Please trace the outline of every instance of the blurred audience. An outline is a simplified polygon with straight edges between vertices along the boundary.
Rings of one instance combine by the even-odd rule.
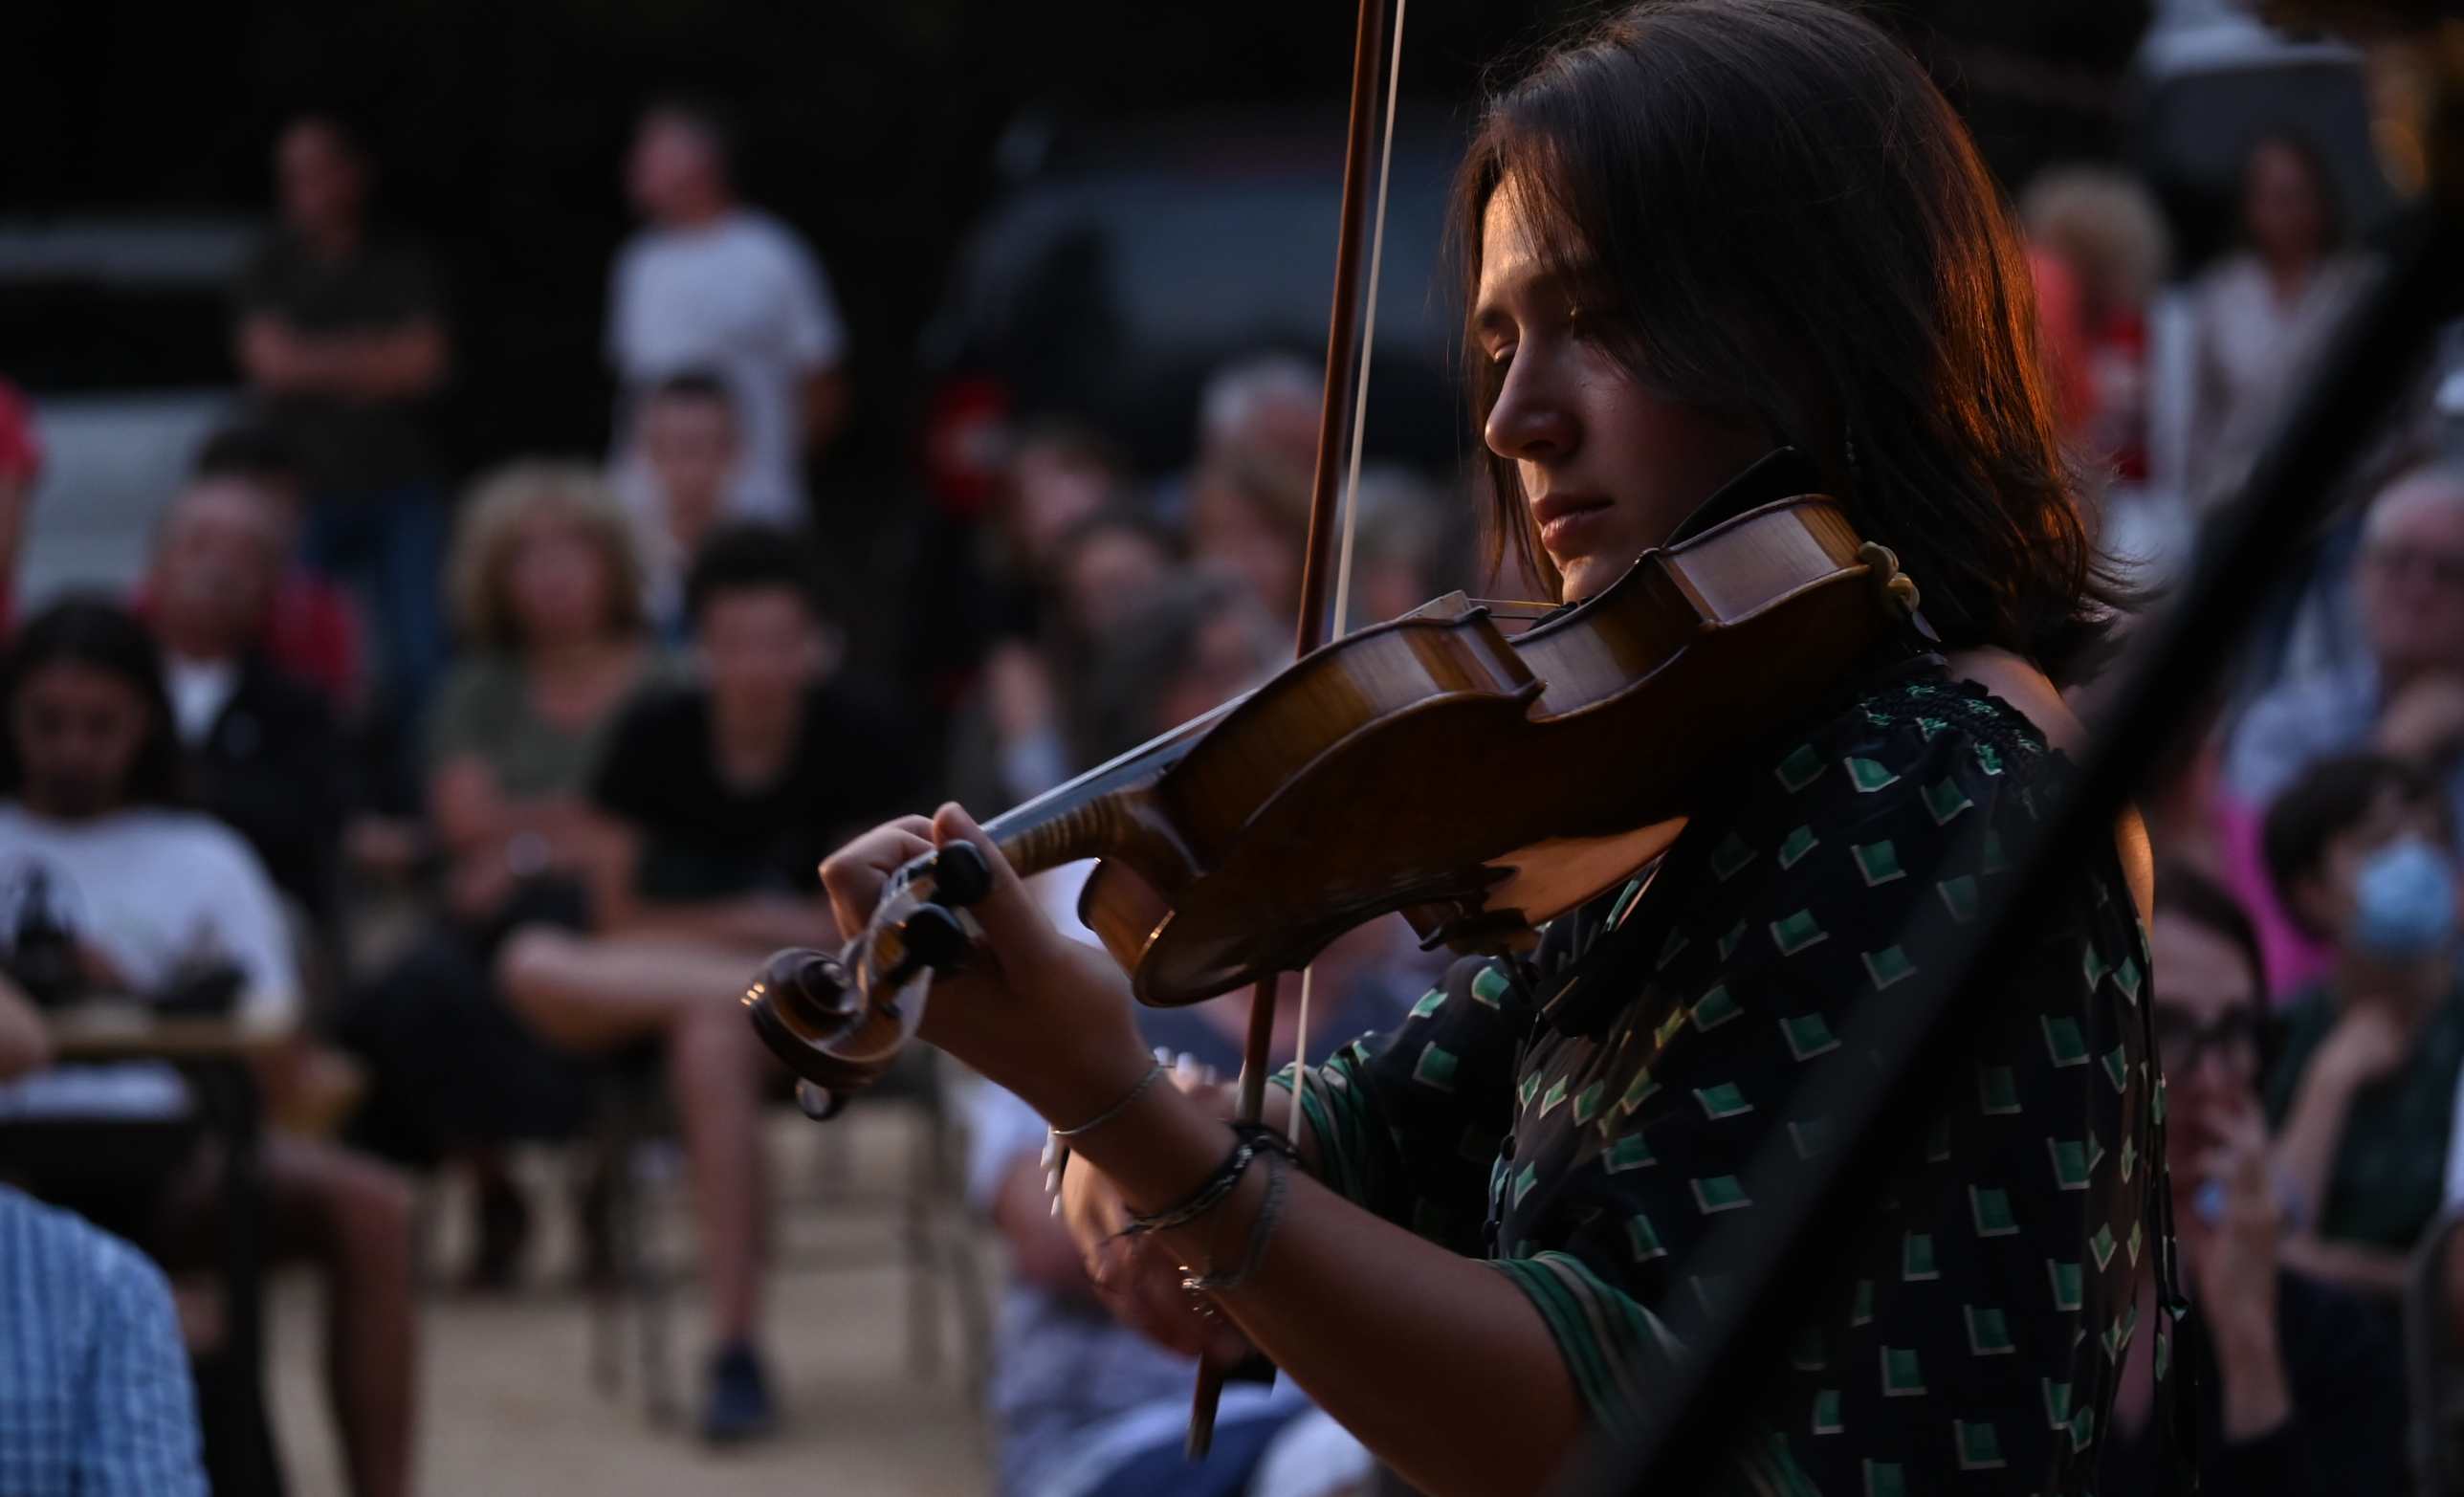
[[[2101,166],[2069,165],[2049,168],[2031,182],[2021,203],[2045,333],[2044,344],[2061,401],[2067,445],[2090,464],[2124,483],[2143,483],[2147,475],[2146,311],[2167,259],[2167,237],[2160,211],[2146,188],[2128,174]]]
[[[2157,1049],[2167,1081],[2166,1148],[2189,1314],[2175,1328],[2174,1357],[2193,1375],[2199,1489],[2222,1497],[2265,1493],[2392,1497],[2401,1489],[2404,1393],[2397,1349],[2380,1316],[2357,1297],[2283,1264],[2285,1220],[2256,1091],[2267,1009],[2255,933],[2227,892],[2200,875],[2170,869],[2160,881],[2149,934]],[[2121,1375],[2113,1433],[2101,1454],[2098,1491],[2108,1497],[2151,1497],[2169,1488],[2162,1402],[2153,1374],[2159,1316],[2155,1256],[2144,1258],[2137,1324]]]
[[[1415,473],[1397,464],[1365,464],[1360,478],[1347,619],[1340,626],[1347,632],[1397,618],[1432,601],[1441,589],[1441,580],[1451,571],[1445,556],[1449,535],[1442,504],[1435,491]]]
[[[498,944],[517,924],[540,919],[587,924],[583,876],[606,837],[586,798],[617,718],[629,700],[679,678],[648,636],[633,535],[605,483],[583,464],[527,460],[499,470],[475,485],[457,526],[450,581],[456,624],[468,647],[442,683],[427,727],[428,806],[443,867],[444,919],[350,1002],[338,1032],[371,1068],[373,1090],[354,1134],[392,1159],[426,1166],[451,1156],[473,1173],[480,1224],[470,1284],[489,1288],[510,1284],[529,1238],[530,1213],[501,1151],[515,1139],[565,1137],[580,1126],[588,1095],[585,1071],[539,1041],[505,1005],[490,973]]]
[[[206,1497],[196,1398],[168,1285],[161,1269],[127,1243],[0,1182],[0,1303],[10,1307],[9,1354],[0,1365],[0,1479],[13,1497]],[[45,1033],[30,1002],[0,980],[0,1088],[47,1063]]]
[[[1097,764],[1197,717],[1260,684],[1288,660],[1290,646],[1282,627],[1245,589],[1220,576],[1199,574],[1177,577],[1145,599],[1106,637],[1090,664],[1086,695],[1086,759]]]
[[[297,1022],[300,988],[274,889],[243,840],[213,820],[182,807],[183,759],[154,642],[132,617],[103,603],[74,601],[55,605],[25,624],[0,668],[0,870],[5,870],[6,970],[12,989],[51,1002],[88,991],[134,995],[194,1011],[230,1010],[247,1024],[277,1031]],[[261,1161],[272,1253],[315,1264],[325,1281],[327,1380],[355,1497],[400,1497],[408,1491],[415,1368],[409,1200],[400,1182],[376,1163],[330,1145],[275,1133],[267,1137]],[[157,1093],[183,1109],[184,1086],[159,1063],[53,1067],[0,1089],[0,1111],[15,1116],[84,1116],[98,1094]],[[221,1159],[208,1156],[188,1170],[168,1208],[164,1255],[176,1271],[220,1263]]]
[[[250,485],[274,505],[281,520],[283,569],[258,643],[270,662],[288,674],[318,687],[340,719],[356,719],[366,710],[365,627],[356,604],[341,586],[297,561],[306,500],[306,473],[295,446],[276,429],[244,422],[220,429],[208,439],[193,464],[197,480],[222,480]]]
[[[0,631],[14,624],[16,568],[30,517],[33,497],[44,469],[45,453],[38,424],[21,390],[4,378],[0,378]]]
[[[715,1340],[699,1424],[706,1439],[725,1442],[762,1434],[775,1422],[775,1398],[755,1341],[769,1192],[758,1111],[766,1078],[778,1073],[744,1021],[740,1000],[748,976],[770,950],[788,945],[835,947],[839,935],[818,890],[819,862],[849,834],[924,804],[917,749],[894,715],[834,677],[840,643],[809,554],[787,533],[752,525],[719,532],[696,560],[686,588],[701,671],[695,688],[641,703],[617,727],[591,793],[610,830],[592,886],[596,937],[540,924],[509,939],[497,963],[507,995],[540,1033],[577,1054],[603,1055],[644,1041],[661,1041],[693,1180]]]
[[[703,542],[727,517],[729,490],[741,456],[741,433],[734,399],[718,376],[689,371],[659,382],[644,398],[637,421],[642,480],[627,487],[646,570],[646,599],[654,631],[663,644],[681,648],[690,640],[683,603],[684,572]]]
[[[1189,480],[1186,528],[1192,563],[1240,583],[1278,622],[1296,623],[1315,463],[1324,376],[1315,365],[1289,355],[1268,354],[1228,364],[1210,379],[1201,396],[1198,456]]]
[[[2338,323],[2375,273],[2373,259],[2347,247],[2347,226],[2332,171],[2310,143],[2295,135],[2270,131],[2255,138],[2244,157],[2240,211],[2246,247],[2216,261],[2200,275],[2193,289],[2195,377],[2189,438],[2187,487],[2193,507],[2203,512],[2235,494]]]
[[[2316,975],[2329,959],[2326,947],[2281,909],[2260,870],[2257,814],[2314,763],[2331,755],[2369,749],[2406,760],[2443,782],[2451,816],[2464,795],[2464,473],[2432,466],[2395,479],[2372,503],[2361,526],[2348,581],[2370,659],[2360,668],[2283,681],[2248,707],[2233,730],[2225,758],[2218,828],[2236,888],[2260,921],[2275,991]]]
[[[436,592],[446,532],[446,501],[421,418],[424,406],[444,385],[451,364],[442,289],[430,263],[419,250],[375,231],[368,208],[373,170],[366,152],[342,122],[309,115],[284,128],[274,151],[280,222],[247,265],[238,284],[237,359],[265,422],[296,445],[306,471],[308,506],[303,552],[311,565],[357,590],[374,626],[383,706],[398,734],[410,733],[445,653],[446,638]]]
[[[713,102],[678,98],[655,103],[641,118],[627,168],[628,195],[648,223],[621,250],[611,275],[606,349],[624,389],[618,452],[626,485],[646,484],[642,418],[651,391],[669,378],[702,370],[723,380],[737,416],[737,454],[727,488],[729,517],[795,526],[806,517],[803,462],[832,441],[844,420],[846,334],[825,271],[794,230],[739,201],[734,177],[736,140],[725,111]]]
[[[245,836],[272,880],[329,936],[338,927],[337,860],[352,793],[332,715],[322,693],[275,669],[261,647],[282,575],[290,536],[287,518],[274,497],[243,480],[209,478],[192,483],[173,503],[162,521],[143,597],[143,612],[164,650],[165,683],[197,805]]]
[[[2438,783],[2411,764],[2380,756],[2358,755],[2321,761],[2271,806],[2264,832],[2268,864],[2282,904],[2306,929],[2333,942],[2334,960],[2323,980],[2296,998],[2286,1011],[2287,1038],[2265,1095],[2291,1224],[2282,1253],[2288,1265],[2349,1288],[2390,1299],[2404,1288],[2408,1254],[2441,1207],[2458,1071],[2464,1070],[2464,1012],[2453,955],[2457,915],[2452,813]]]

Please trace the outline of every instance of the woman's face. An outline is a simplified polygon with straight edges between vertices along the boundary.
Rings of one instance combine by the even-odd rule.
[[[522,523],[516,532],[505,565],[506,597],[517,630],[526,645],[534,648],[588,641],[605,632],[614,612],[609,595],[612,580],[606,560],[594,538],[572,520],[557,516],[539,516]]]
[[[2294,148],[2271,140],[2255,147],[2249,160],[2245,183],[2244,212],[2249,231],[2263,256],[2274,262],[2305,263],[2324,253],[2329,219],[2323,194],[2308,162]]]
[[[1490,450],[1515,462],[1541,544],[1562,574],[1567,601],[1587,598],[1612,584],[1642,552],[1664,541],[1688,514],[1771,446],[1766,434],[1738,429],[1647,390],[1586,328],[1577,291],[1545,262],[1510,178],[1491,197],[1484,223],[1481,273],[1473,317],[1476,345],[1502,372],[1502,386],[1483,433]]]
[[[2200,1160],[2218,1143],[2218,1119],[2247,1106],[2257,1080],[2258,1053],[2254,1019],[2258,1009],[2258,981],[2242,948],[2223,936],[2170,910],[2159,908],[2148,929],[2158,1045],[2170,1105],[2168,1147],[2175,1166],[2177,1190],[2194,1182],[2204,1175]]]

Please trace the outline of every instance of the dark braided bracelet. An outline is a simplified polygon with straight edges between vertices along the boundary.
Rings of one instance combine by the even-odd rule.
[[[1230,1124],[1238,1138],[1232,1149],[1211,1174],[1180,1203],[1152,1215],[1129,1214],[1126,1235],[1149,1234],[1183,1225],[1220,1205],[1237,1188],[1248,1166],[1262,1154],[1272,1153],[1293,1160],[1298,1156],[1286,1135],[1264,1123],[1237,1122]]]

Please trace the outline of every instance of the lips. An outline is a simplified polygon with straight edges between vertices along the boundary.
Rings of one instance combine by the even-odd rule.
[[[1531,500],[1530,511],[1544,547],[1553,556],[1563,557],[1580,550],[1582,536],[1612,509],[1612,502],[1604,497],[1578,495],[1551,494]]]

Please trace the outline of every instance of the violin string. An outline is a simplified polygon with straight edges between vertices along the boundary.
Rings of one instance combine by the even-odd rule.
[[[1367,401],[1377,319],[1380,278],[1407,0],[1396,0],[1381,159],[1375,214],[1356,388],[1353,406],[1333,605],[1329,628],[1331,639],[1348,634],[1348,608],[1357,519]]]
[[[1293,1063],[1293,1086],[1286,1136],[1298,1140],[1304,1115],[1303,1095],[1313,971],[1313,963],[1302,970]]]

